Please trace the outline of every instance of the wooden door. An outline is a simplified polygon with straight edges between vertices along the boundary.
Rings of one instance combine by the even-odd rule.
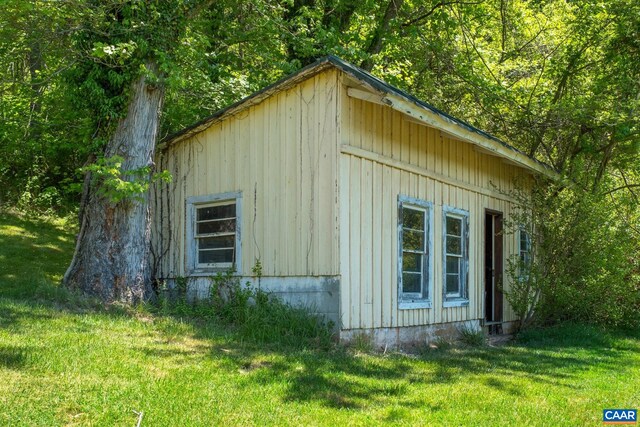
[[[484,283],[485,291],[484,295],[485,299],[485,323],[497,323],[502,321],[503,315],[503,301],[502,284],[504,271],[503,252],[503,214],[499,212],[487,210],[485,214],[485,245],[484,249],[485,259],[485,266]]]

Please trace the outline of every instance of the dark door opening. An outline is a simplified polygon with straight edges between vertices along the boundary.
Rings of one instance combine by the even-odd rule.
[[[485,257],[484,294],[485,320],[484,324],[489,327],[489,333],[502,333],[503,303],[503,294],[501,290],[503,275],[503,214],[500,212],[486,210],[485,217],[485,244],[484,251]]]

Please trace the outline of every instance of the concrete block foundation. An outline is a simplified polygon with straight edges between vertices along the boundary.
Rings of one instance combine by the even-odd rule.
[[[480,320],[472,320],[468,321],[403,327],[364,329],[340,330],[340,340],[346,343],[348,343],[363,335],[367,337],[376,349],[386,348],[396,349],[422,345],[433,342],[439,338],[451,339],[455,339],[460,335],[459,330],[464,327],[479,330],[481,329]]]

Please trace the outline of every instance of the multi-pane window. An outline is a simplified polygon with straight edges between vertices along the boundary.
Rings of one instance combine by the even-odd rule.
[[[528,276],[531,263],[531,237],[527,230],[523,226],[519,230],[519,251],[520,269],[521,267],[520,275],[521,279],[526,279]]]
[[[450,301],[467,299],[467,292],[468,280],[467,276],[468,260],[468,213],[459,209],[445,208],[444,213],[444,239],[443,243],[444,249],[444,288],[445,300]]]
[[[417,209],[413,207],[403,207],[402,212],[403,216],[402,237],[403,252],[402,255],[402,291],[404,296],[410,296],[420,298],[422,294],[422,287],[424,272],[424,266],[426,258],[425,231],[425,211],[421,209]]]
[[[213,270],[226,269],[239,269],[240,249],[240,237],[239,230],[241,193],[225,193],[216,195],[196,196],[187,199],[187,262],[190,272],[196,274],[200,272],[204,274]]]
[[[236,206],[235,202],[223,202],[223,203],[199,207],[196,207],[196,214],[195,235],[197,250],[197,263],[199,267],[232,267],[235,260],[236,220]]]
[[[431,262],[429,255],[429,231],[431,204],[420,200],[403,197],[399,197],[399,247],[400,251],[399,270],[399,299],[401,303],[426,303],[429,299],[430,270]]]
[[[531,247],[531,241],[530,234],[523,228],[519,228],[519,256],[520,260],[523,265],[530,265]]]

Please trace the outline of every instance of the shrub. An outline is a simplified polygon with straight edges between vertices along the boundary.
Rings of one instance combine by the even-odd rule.
[[[50,186],[45,187],[39,175],[33,175],[28,178],[25,186],[22,190],[15,206],[23,212],[32,212],[50,215],[60,208],[62,202],[62,198],[57,188]]]
[[[507,275],[510,279],[510,285],[508,291],[503,289],[507,299],[519,320],[518,329],[525,329],[534,322],[536,313],[539,311],[541,298],[542,298],[543,282],[541,268],[536,256],[532,255],[529,262],[527,263],[520,259],[519,255],[515,254],[508,258],[506,271]]]
[[[507,299],[526,326],[534,320],[544,323],[555,323],[573,321],[610,327],[637,327],[640,323],[640,278],[639,271],[640,243],[635,230],[640,221],[637,210],[630,209],[628,214],[619,211],[601,195],[583,192],[579,189],[547,187],[534,193],[532,198],[518,196],[520,200],[520,207],[510,228],[514,232],[517,223],[526,224],[533,238],[535,250],[523,281],[522,267],[517,259],[510,260],[507,272],[510,277],[511,287],[506,293]]]

